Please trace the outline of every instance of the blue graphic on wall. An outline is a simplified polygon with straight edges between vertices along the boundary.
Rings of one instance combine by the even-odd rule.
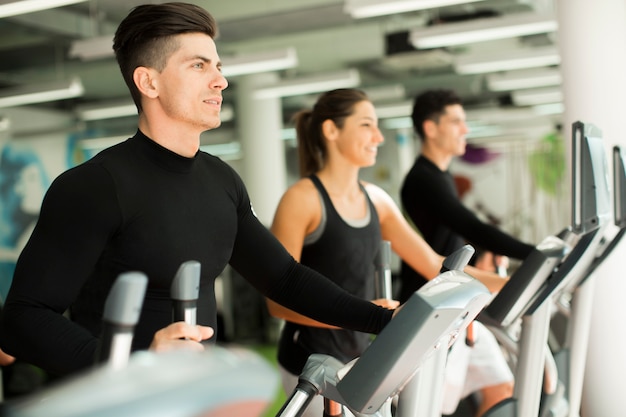
[[[66,136],[50,134],[44,137],[24,138],[7,142],[0,147],[0,304],[5,300],[12,281],[17,258],[29,239],[38,218],[42,200],[52,180],[62,172],[85,161],[89,156],[80,145],[80,136],[73,133]]]
[[[31,149],[9,144],[2,148],[0,155],[0,296],[5,299],[11,282],[16,260],[31,234],[38,216],[43,196],[49,185],[49,180],[41,160],[37,154]]]

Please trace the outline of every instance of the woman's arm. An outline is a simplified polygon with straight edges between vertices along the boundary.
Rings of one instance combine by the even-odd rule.
[[[411,226],[406,220],[393,200],[384,190],[372,184],[367,184],[367,190],[377,210],[380,220],[383,239],[390,241],[393,249],[404,261],[428,280],[435,278],[440,272],[444,258],[433,250],[421,236]],[[508,280],[494,273],[480,270],[476,268],[468,266],[464,271],[481,282],[492,292],[498,292]]]
[[[306,235],[312,232],[319,225],[321,217],[321,203],[316,189],[310,180],[302,179],[288,189],[282,197],[277,208],[270,230],[283,245],[296,261],[300,261],[304,239]],[[271,315],[277,318],[308,326],[331,328],[338,328],[309,318],[266,298],[267,306]]]

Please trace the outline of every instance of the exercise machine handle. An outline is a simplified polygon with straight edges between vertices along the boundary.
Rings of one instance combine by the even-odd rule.
[[[197,300],[199,296],[200,272],[201,266],[199,261],[185,261],[179,268],[171,285],[171,292],[173,315],[173,321],[184,321],[192,325],[196,325],[197,307]]]
[[[443,262],[441,270],[441,273],[453,270],[462,271],[466,267],[469,262],[475,251],[472,246],[467,244],[462,247],[446,257]]]
[[[106,298],[103,314],[103,330],[96,358],[96,364],[109,363],[113,368],[118,369],[125,366],[130,355],[132,340],[135,326],[138,322],[144,298],[148,280],[145,274],[138,272],[129,272],[119,275]]]
[[[375,297],[378,299],[393,299],[391,269],[391,242],[384,240],[379,244],[379,249],[375,257],[374,262],[376,268],[375,273]]]

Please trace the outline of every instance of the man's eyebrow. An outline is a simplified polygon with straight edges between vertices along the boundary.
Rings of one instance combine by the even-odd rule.
[[[213,60],[207,57],[200,55],[195,55],[189,58],[190,62],[191,61],[198,59],[206,63],[211,63],[214,61]],[[220,68],[222,67],[222,63],[221,61],[217,61],[216,65],[219,69]]]

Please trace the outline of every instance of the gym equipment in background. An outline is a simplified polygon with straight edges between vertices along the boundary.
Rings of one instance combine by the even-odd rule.
[[[522,417],[536,417],[540,415],[562,415],[569,406],[561,401],[567,399],[559,391],[558,371],[547,343],[554,297],[558,291],[579,280],[592,262],[610,219],[610,196],[606,158],[600,132],[594,125],[577,122],[572,125],[572,224],[557,236],[548,237],[526,259],[504,287],[480,316],[481,321],[490,327],[501,343],[517,356],[514,397],[510,400],[502,403],[485,413],[485,417],[515,416]],[[509,331],[515,323],[520,323],[521,332],[515,340]],[[552,250],[545,246],[553,246]]]

